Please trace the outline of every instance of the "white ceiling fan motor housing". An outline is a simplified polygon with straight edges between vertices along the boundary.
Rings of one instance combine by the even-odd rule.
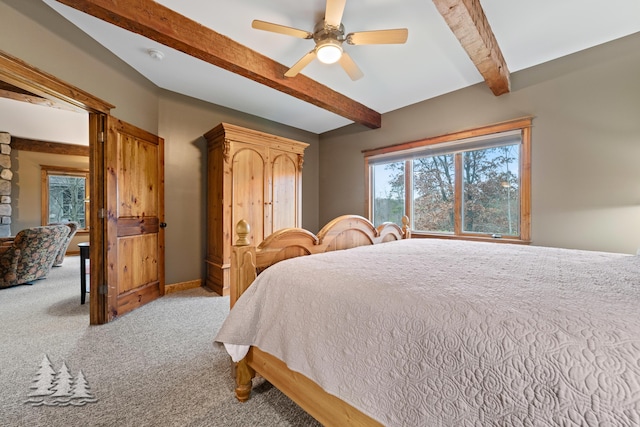
[[[339,27],[327,25],[324,20],[316,24],[313,37],[316,44],[316,55],[318,60],[326,64],[331,64],[340,60],[343,51],[342,44],[345,40],[344,35],[344,27],[341,23]]]

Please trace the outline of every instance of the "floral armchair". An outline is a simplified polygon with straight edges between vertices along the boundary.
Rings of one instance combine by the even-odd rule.
[[[77,222],[70,222],[66,223],[52,223],[48,225],[66,225],[69,229],[69,233],[59,251],[54,262],[53,266],[57,267],[61,266],[64,260],[65,254],[72,239],[76,233],[78,229],[79,225]]]
[[[46,277],[50,271],[57,256],[69,233],[69,228],[65,225],[48,225],[50,226],[35,227],[22,230],[11,240],[6,238],[0,245],[0,288],[22,284]]]

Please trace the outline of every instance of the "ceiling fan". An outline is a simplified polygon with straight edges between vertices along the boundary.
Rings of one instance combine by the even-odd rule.
[[[406,42],[408,35],[407,28],[358,32],[345,34],[344,27],[341,22],[346,0],[327,0],[324,19],[316,24],[313,32],[306,31],[268,22],[257,20],[252,21],[252,27],[256,29],[273,32],[305,39],[314,39],[316,44],[315,48],[305,55],[284,74],[287,77],[294,77],[305,67],[316,58],[321,62],[328,64],[338,62],[354,82],[363,77],[363,73],[342,46],[344,42],[351,45],[384,44],[402,44]]]

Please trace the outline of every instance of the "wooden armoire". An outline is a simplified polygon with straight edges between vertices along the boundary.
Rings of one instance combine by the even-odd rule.
[[[207,157],[207,225],[206,286],[221,295],[229,295],[231,245],[238,239],[234,227],[242,218],[249,223],[251,230],[249,237],[252,242],[259,243],[268,235],[282,228],[301,227],[301,213],[302,171],[304,150],[309,144],[225,123],[221,123],[204,135],[208,144]]]

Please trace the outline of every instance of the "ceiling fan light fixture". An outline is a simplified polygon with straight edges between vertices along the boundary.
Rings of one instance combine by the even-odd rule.
[[[347,0],[326,0],[325,18],[317,22],[312,33],[294,28],[255,19],[252,23],[252,28],[307,39],[314,39],[315,47],[301,58],[284,73],[284,77],[295,77],[299,72],[316,59],[322,63],[327,64],[339,63],[353,81],[363,78],[363,74],[347,51],[343,51],[343,45],[345,41],[351,45],[382,44],[402,44],[406,42],[408,35],[408,30],[404,28],[385,30],[364,31],[345,34],[344,26],[341,21]]]
[[[317,45],[316,50],[316,55],[319,61],[325,64],[331,64],[335,63],[339,61],[341,57],[343,52],[342,47],[338,41],[332,40],[327,40],[326,42]]]

